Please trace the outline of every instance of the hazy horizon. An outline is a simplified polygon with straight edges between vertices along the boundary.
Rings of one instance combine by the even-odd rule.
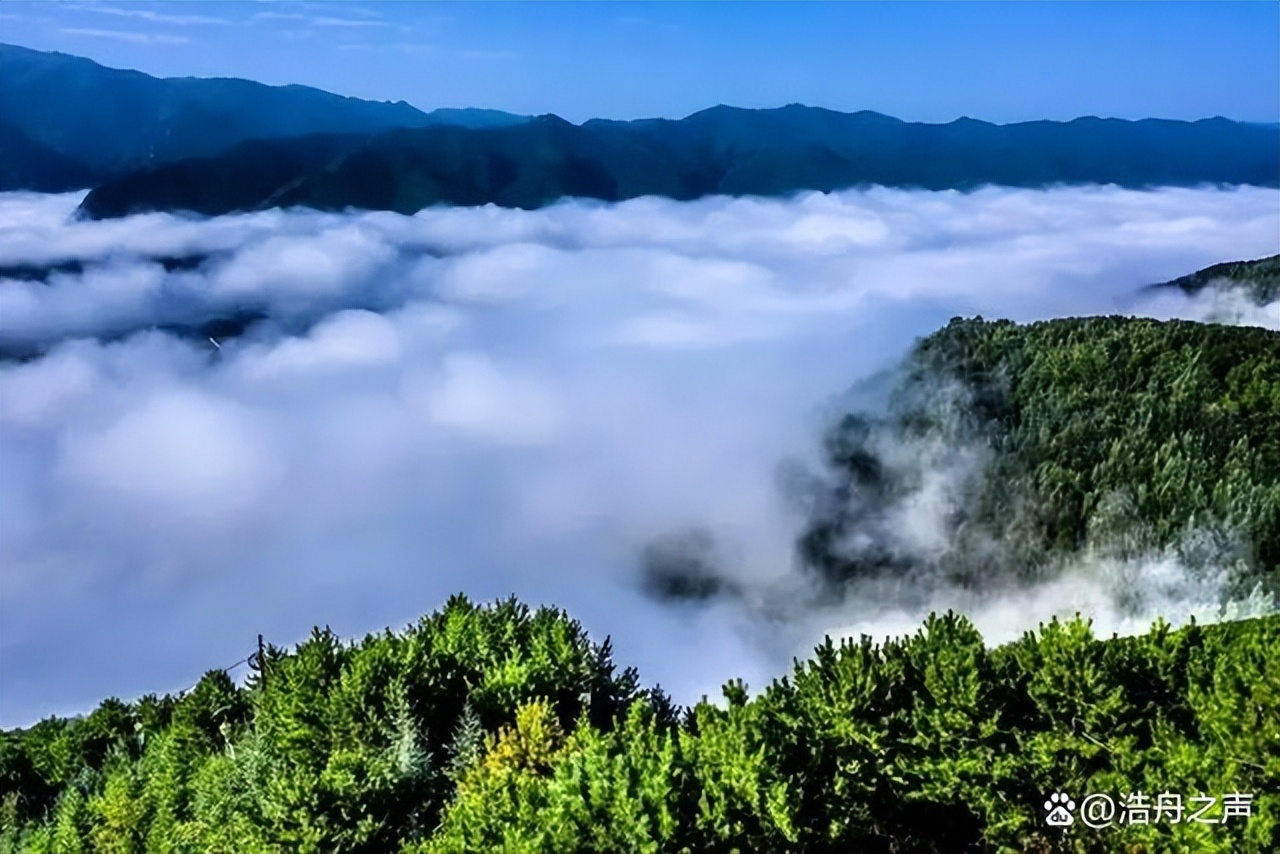
[[[1268,3],[923,3],[749,4],[487,4],[233,3],[227,2],[54,4],[9,0],[0,9],[5,41],[32,49],[55,50],[162,77],[238,77],[275,85],[298,84],[370,100],[405,101],[420,109],[477,107],[531,115],[553,113],[577,124],[588,119],[678,118],[720,103],[760,109],[794,102],[846,112],[871,110],[913,122],[946,123],[965,116],[1000,124],[1043,119],[1064,121],[1083,116],[1192,120],[1217,116],[1268,124],[1280,121],[1279,6]],[[1225,43],[1210,61],[1187,61]]]

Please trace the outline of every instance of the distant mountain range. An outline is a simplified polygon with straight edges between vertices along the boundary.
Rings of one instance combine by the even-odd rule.
[[[0,190],[21,189],[52,191],[81,188],[137,171],[188,158],[209,156],[246,140],[323,133],[369,134],[398,127],[425,127],[438,124],[480,127],[522,122],[526,118],[491,110],[438,110],[428,114],[405,103],[375,102],[346,97],[304,86],[270,86],[242,79],[157,78],[135,71],[111,69],[85,58],[0,44]]]
[[[110,70],[85,59],[0,45],[0,189],[61,190],[91,186],[81,211],[91,217],[111,217],[152,210],[184,210],[208,215],[292,205],[334,210],[352,207],[410,213],[435,204],[537,208],[568,196],[613,201],[648,195],[688,200],[710,194],[776,195],[805,190],[828,191],[864,185],[966,190],[990,184],[1023,187],[1102,182],[1134,187],[1215,183],[1280,186],[1280,127],[1213,118],[1194,122],[1087,118],[999,125],[963,118],[947,124],[910,123],[872,112],[845,113],[796,105],[763,111],[717,106],[679,120],[589,121],[577,126],[552,115],[533,118],[486,110],[420,111],[406,104],[363,101],[298,86],[273,87],[241,80],[159,79],[131,71]]]
[[[1025,187],[1081,183],[1112,183],[1130,187],[1215,183],[1280,185],[1280,152],[1276,131],[1219,119],[1192,122],[1079,119],[1068,123],[1036,122],[1000,126],[966,119],[943,125],[912,124],[870,112],[847,114],[795,105],[772,110],[710,109],[681,120],[589,121],[578,127],[552,115],[501,128],[428,127],[363,134],[328,135],[243,143],[213,157],[184,161],[106,182],[88,195],[81,210],[92,217],[112,217],[147,210],[187,210],[209,215],[279,206],[303,206],[332,210],[350,207],[410,213],[435,204],[536,208],[569,196],[611,201],[649,195],[688,200],[709,194],[776,195],[801,190],[828,191],[863,185],[965,190],[991,184]]]

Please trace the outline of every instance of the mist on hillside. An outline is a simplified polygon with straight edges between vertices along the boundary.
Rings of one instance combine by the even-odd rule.
[[[1043,191],[913,192],[878,189],[777,199],[636,200],[612,205],[569,202],[530,212],[489,208],[427,210],[414,215],[277,211],[204,219],[156,213],[93,223],[72,216],[83,195],[0,194],[0,355],[0,621],[0,724],[87,710],[104,696],[184,689],[204,671],[243,659],[258,635],[290,645],[318,623],[350,636],[406,624],[458,591],[480,600],[509,596],[565,607],[643,676],[688,703],[737,675],[759,688],[823,636],[911,632],[931,609],[963,609],[992,642],[1010,639],[1056,613],[1088,613],[1100,634],[1144,628],[1153,618],[1221,617],[1223,578],[1170,553],[1081,552],[1038,583],[994,591],[923,577],[861,583],[832,595],[798,565],[797,542],[816,509],[826,427],[849,407],[876,411],[878,390],[914,341],[958,315],[1031,319],[1117,313],[1280,326],[1280,305],[1257,307],[1217,293],[1140,292],[1140,288],[1222,261],[1275,254],[1280,221],[1277,191],[1257,188],[1139,191],[1092,187]],[[876,547],[917,562],[949,544],[946,519],[985,460],[981,441],[907,445],[880,438],[879,452],[920,486],[902,500],[866,506],[866,524],[846,548]],[[1268,602],[1248,599],[1225,613],[1263,610]]]

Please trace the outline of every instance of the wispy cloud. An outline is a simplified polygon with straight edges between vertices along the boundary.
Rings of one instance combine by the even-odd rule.
[[[250,22],[270,20],[305,20],[311,16],[296,12],[279,12],[269,11],[256,13],[249,17]]]
[[[291,21],[315,27],[356,28],[380,28],[390,26],[387,22],[372,18],[356,18],[306,14],[295,12],[261,12],[254,15],[250,18],[250,22],[267,21]]]
[[[22,14],[7,12],[0,12],[0,20],[7,21],[23,22],[27,24],[48,24],[53,23],[53,19],[47,16],[42,15]],[[4,40],[1,35],[0,40]]]
[[[498,49],[463,49],[457,51],[457,55],[465,59],[482,60],[510,60],[519,58],[519,54],[513,51]]]
[[[59,31],[65,34],[97,38],[104,38],[140,44],[167,44],[172,45],[189,43],[190,39],[184,36],[166,34],[87,28],[63,28]]]
[[[659,21],[649,17],[634,15],[625,15],[614,18],[614,23],[621,26],[635,28],[644,28],[671,33],[683,32],[684,28],[674,23]]]
[[[369,19],[342,18],[326,16],[318,16],[310,19],[310,23],[314,26],[331,27],[383,27],[390,26],[384,21]]]
[[[90,5],[78,5],[77,9],[98,13],[147,21],[153,23],[176,25],[222,25],[232,23],[228,19],[204,15],[170,14],[135,8],[120,8],[94,4]]]
[[[314,14],[323,15],[334,9],[340,9],[344,17],[353,18],[378,19],[382,17],[381,13],[373,9],[344,2],[339,4],[329,0],[304,0],[295,4],[295,7]]]
[[[437,47],[428,43],[408,42],[381,43],[377,44],[365,42],[342,44],[338,46],[338,50],[346,52],[378,51],[385,52],[390,51],[411,54],[423,54],[435,52]]]

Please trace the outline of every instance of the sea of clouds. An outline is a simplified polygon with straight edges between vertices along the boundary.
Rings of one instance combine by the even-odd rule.
[[[428,210],[415,215],[278,211],[205,219],[156,213],[94,223],[73,216],[82,195],[0,194],[0,265],[64,265],[44,281],[0,280],[0,352],[23,354],[0,364],[0,724],[84,711],[103,698],[179,689],[251,652],[258,633],[280,646],[299,641],[318,623],[347,636],[405,625],[459,591],[481,601],[509,595],[567,608],[598,639],[611,634],[617,658],[688,703],[738,675],[759,688],[823,635],[913,631],[930,607],[960,607],[994,640],[1007,640],[1056,613],[1090,613],[1100,635],[1201,612],[1214,597],[1213,579],[1190,579],[1167,554],[1136,562],[1096,556],[1042,586],[992,600],[939,590],[909,609],[866,596],[782,618],[733,598],[665,604],[646,594],[642,557],[654,542],[697,530],[713,544],[717,569],[749,590],[800,584],[793,548],[805,519],[779,485],[780,466],[820,467],[820,439],[838,394],[897,363],[913,342],[959,314],[1029,320],[1094,313],[1223,320],[1222,297],[1138,290],[1214,263],[1277,253],[1280,194],[1261,188],[1134,190],[1093,187],[1041,191],[915,192],[879,189],[776,200],[709,198],[693,202],[642,199],[610,205],[569,202],[532,212],[486,208]],[[265,318],[242,336],[215,342],[191,331],[210,319],[246,313]],[[1280,306],[1227,305],[1230,321],[1280,327]],[[926,539],[949,494],[943,477],[914,522]],[[160,258],[189,259],[167,271]]]

